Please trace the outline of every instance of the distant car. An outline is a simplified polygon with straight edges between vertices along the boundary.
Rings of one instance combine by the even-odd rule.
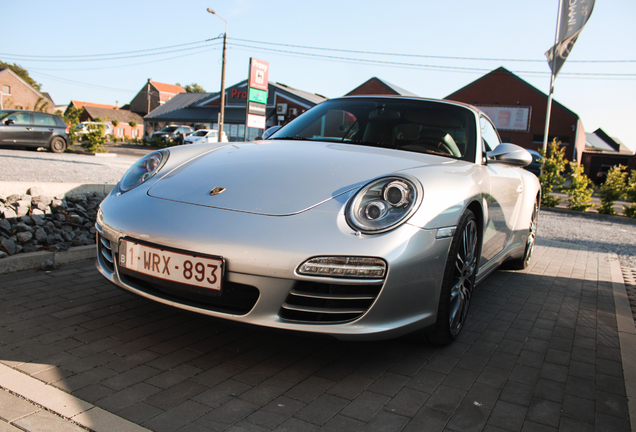
[[[182,142],[183,137],[189,135],[194,132],[193,128],[189,126],[169,125],[157,132],[154,132],[151,136],[151,138],[159,139],[165,142],[173,142],[175,141]]]
[[[34,147],[34,148],[43,147],[48,148],[51,152],[58,153],[64,152],[67,147],[69,141],[68,136],[69,129],[60,116],[41,112],[22,110],[0,110],[0,145],[5,146]]]
[[[218,131],[211,129],[200,129],[185,138],[183,144],[207,143],[218,142]],[[225,132],[224,131],[221,138],[221,142],[227,142],[229,141]]]
[[[529,152],[514,144],[502,143],[492,122],[478,108],[454,102],[402,97],[369,96],[331,99],[313,107],[261,141],[182,146],[152,152],[133,164],[101,206],[97,218],[97,268],[106,278],[122,288],[152,300],[194,312],[260,326],[326,334],[345,339],[382,339],[416,331],[434,343],[448,344],[458,336],[468,318],[474,287],[507,260],[512,268],[526,268],[531,258],[536,235],[541,188],[536,176],[520,168],[532,162]]]
[[[530,153],[532,157],[532,162],[527,166],[523,168],[531,172],[537,176],[540,176],[543,158],[539,152],[533,150],[525,149]]]
[[[103,135],[106,136],[111,135],[109,136],[114,136],[114,129],[112,124],[103,122],[80,122],[75,128],[75,133],[80,135],[85,133],[90,132],[92,127],[96,127],[99,125],[104,125],[104,130]]]

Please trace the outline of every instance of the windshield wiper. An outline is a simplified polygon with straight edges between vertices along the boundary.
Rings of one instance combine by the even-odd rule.
[[[387,144],[388,143],[378,142],[369,141],[357,140],[348,140],[346,141],[342,141],[342,143],[347,144],[354,144],[358,145],[374,147],[391,148],[396,148],[395,146]]]
[[[268,140],[295,140],[310,141],[314,141],[314,140],[309,138],[296,136],[292,136],[292,137],[287,136],[285,137],[276,137],[268,138]]]

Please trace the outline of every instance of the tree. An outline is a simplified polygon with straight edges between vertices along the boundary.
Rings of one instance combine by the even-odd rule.
[[[89,131],[83,134],[81,146],[89,152],[94,153],[101,153],[108,151],[103,147],[107,140],[107,138],[105,135],[105,127],[103,124],[91,123],[89,125]]]
[[[134,120],[132,120],[127,123],[131,126],[132,130],[131,131],[131,138],[139,138],[138,137],[138,136],[136,137],[133,131],[135,128],[137,126],[137,122]]]
[[[63,116],[64,123],[65,122],[69,128],[69,139],[71,144],[77,143],[79,140],[76,130],[76,126],[80,123],[80,117],[85,108],[78,109],[71,105]]]
[[[205,91],[200,85],[196,83],[192,83],[184,86],[182,86],[187,93],[205,93]],[[179,83],[175,84],[180,86],[180,84]]]
[[[551,195],[551,192],[561,192],[565,181],[561,174],[565,168],[565,159],[564,152],[565,150],[555,138],[549,147],[549,158],[541,151],[539,152],[543,155],[542,172],[539,179],[541,184],[542,190],[541,205],[548,207],[555,207],[560,203],[560,198]]]
[[[0,62],[0,70],[7,68],[11,70],[15,73],[21,78],[34,88],[39,91],[41,90],[41,84],[37,83],[33,78],[31,78],[27,70],[16,64],[11,64],[1,61]]]
[[[627,175],[624,171],[625,167],[621,165],[613,167],[609,170],[605,181],[598,190],[597,194],[601,199],[601,204],[598,209],[599,213],[603,214],[614,215],[616,212],[613,207],[616,200],[618,200],[625,194],[625,186]]]
[[[119,122],[117,119],[114,119],[110,122],[112,123],[114,127],[118,126]]]
[[[636,218],[636,170],[632,170],[626,184],[625,191],[626,201],[632,204],[630,207],[624,206],[624,210],[626,215],[632,218]]]
[[[568,209],[586,212],[595,205],[590,203],[593,192],[593,189],[589,187],[591,183],[590,179],[584,174],[583,166],[572,162],[571,166],[570,185],[562,189],[568,194],[569,200]]]

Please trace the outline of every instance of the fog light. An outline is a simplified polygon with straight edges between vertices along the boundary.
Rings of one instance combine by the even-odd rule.
[[[376,279],[384,277],[386,272],[386,262],[378,258],[356,257],[317,257],[308,260],[299,266],[298,273],[303,275],[333,277],[368,278],[372,278]]]

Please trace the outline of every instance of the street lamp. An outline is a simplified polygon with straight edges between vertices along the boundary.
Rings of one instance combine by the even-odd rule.
[[[221,83],[221,95],[220,108],[219,125],[218,142],[221,142],[222,138],[224,122],[225,98],[225,75],[226,53],[226,45],[227,31],[228,25],[227,20],[210,8],[207,8],[207,12],[217,16],[222,19],[225,23],[225,32],[223,36],[222,66]]]

